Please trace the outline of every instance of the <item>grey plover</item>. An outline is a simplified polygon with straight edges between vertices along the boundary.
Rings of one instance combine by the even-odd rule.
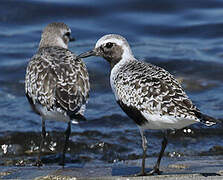
[[[45,27],[42,33],[38,51],[31,59],[27,67],[25,81],[25,92],[28,100],[34,112],[40,115],[42,119],[42,140],[40,146],[40,151],[36,165],[40,167],[41,163],[40,156],[46,135],[45,124],[45,120],[63,121],[69,124],[65,132],[66,137],[62,157],[61,165],[64,165],[65,155],[67,148],[67,143],[68,143],[71,130],[71,121],[77,121],[84,118],[83,114],[85,110],[85,105],[88,99],[90,86],[88,73],[85,65],[81,59],[77,58],[72,52],[68,50],[68,43],[74,40],[71,36],[71,30],[65,23],[51,23]]]
[[[139,128],[142,139],[143,156],[142,161],[142,168],[139,175],[145,175],[160,174],[159,168],[160,162],[167,144],[167,136],[165,132],[161,149],[155,166],[151,172],[147,173],[145,171],[145,162],[147,146],[147,141],[143,131],[146,129],[155,129],[167,131],[169,130],[180,129],[189,125],[199,122],[209,125],[215,124],[215,119],[201,113],[199,109],[195,107],[178,82],[169,72],[157,66],[137,60],[134,56],[126,39],[119,35],[113,34],[103,36],[97,42],[94,49],[88,52],[80,54],[78,57],[83,58],[91,56],[101,56],[109,62],[111,67],[110,82],[113,91],[117,102],[126,114],[135,121]]]

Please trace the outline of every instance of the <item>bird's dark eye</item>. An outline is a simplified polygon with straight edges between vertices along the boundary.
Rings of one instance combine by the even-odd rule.
[[[69,37],[71,35],[70,32],[68,32],[64,34],[66,35],[64,36],[68,36]]]
[[[107,43],[106,43],[105,47],[107,48],[111,48],[113,45],[113,43],[109,42]]]

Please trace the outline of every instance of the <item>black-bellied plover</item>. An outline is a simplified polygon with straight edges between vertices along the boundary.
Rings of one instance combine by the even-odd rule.
[[[39,45],[38,51],[31,59],[27,67],[25,81],[25,92],[28,100],[33,110],[42,117],[42,140],[40,146],[40,151],[36,165],[39,166],[42,164],[40,158],[44,141],[46,136],[45,124],[45,120],[63,121],[69,124],[65,132],[66,137],[62,157],[60,164],[64,166],[65,156],[67,145],[71,131],[71,121],[77,121],[84,118],[83,114],[85,110],[85,105],[88,99],[90,86],[88,73],[85,65],[81,59],[77,58],[72,52],[68,50],[68,43],[74,40],[71,36],[71,30],[65,23],[52,23],[47,25],[43,31]]]
[[[160,174],[159,168],[160,162],[167,144],[167,137],[165,133],[158,159],[152,171],[148,173],[145,172],[145,162],[147,146],[147,141],[143,131],[146,129],[160,129],[158,130],[180,129],[189,125],[199,122],[209,125],[215,124],[215,119],[201,113],[199,109],[195,107],[178,82],[170,73],[163,69],[154,65],[136,60],[126,39],[119,35],[114,34],[110,34],[104,36],[98,40],[93,50],[82,54],[77,57],[82,58],[93,56],[101,56],[109,62],[111,67],[110,82],[113,91],[115,95],[116,100],[124,112],[135,121],[139,128],[142,139],[143,154],[141,171],[139,175],[145,175]]]

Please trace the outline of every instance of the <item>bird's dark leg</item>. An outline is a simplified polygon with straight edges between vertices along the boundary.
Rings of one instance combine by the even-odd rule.
[[[42,166],[43,165],[40,158],[41,158],[42,151],[45,141],[46,134],[45,125],[45,120],[46,119],[42,118],[42,128],[41,141],[39,149],[38,157],[36,163],[33,165],[40,167],[38,166]]]
[[[152,175],[156,174],[160,175],[161,173],[161,171],[159,169],[160,163],[166,147],[168,142],[167,135],[168,137],[168,132],[167,130],[164,134],[163,140],[162,143],[161,152],[160,150],[159,156],[155,165],[152,171],[149,172],[148,175]]]
[[[145,170],[145,161],[146,157],[147,145],[147,140],[145,136],[144,137],[144,133],[143,129],[139,128],[140,129],[140,133],[142,138],[142,146],[143,150],[142,163],[141,171],[138,175],[137,173],[136,176],[142,176],[146,175]]]
[[[70,134],[71,132],[71,122],[68,122],[68,126],[65,132],[65,137],[66,135],[65,142],[62,156],[62,160],[60,164],[61,165],[64,167],[65,163],[65,155],[67,148],[68,143]]]

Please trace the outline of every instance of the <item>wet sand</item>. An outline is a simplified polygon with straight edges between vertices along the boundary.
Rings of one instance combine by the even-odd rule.
[[[140,166],[141,160],[129,161],[121,162],[123,163],[113,164],[106,166],[98,164],[92,165],[88,165],[81,167],[76,167],[69,164],[64,169],[57,165],[53,166],[47,165],[39,168],[30,166],[18,167],[10,167],[4,166],[0,167],[0,179],[33,179],[37,180],[42,179],[64,179],[62,180],[71,179],[107,179],[105,180],[112,179],[110,180],[118,179],[122,180],[127,179],[131,180],[136,179],[148,179],[173,180],[177,179],[181,180],[198,179],[223,179],[223,156],[213,156],[215,157],[207,156],[204,157],[200,157],[195,159],[192,157],[188,160],[165,158],[161,165],[162,175],[151,176],[137,177],[133,177],[132,175],[140,171]],[[155,162],[155,158],[147,158],[147,162],[153,163]],[[149,172],[150,168],[147,169]]]

